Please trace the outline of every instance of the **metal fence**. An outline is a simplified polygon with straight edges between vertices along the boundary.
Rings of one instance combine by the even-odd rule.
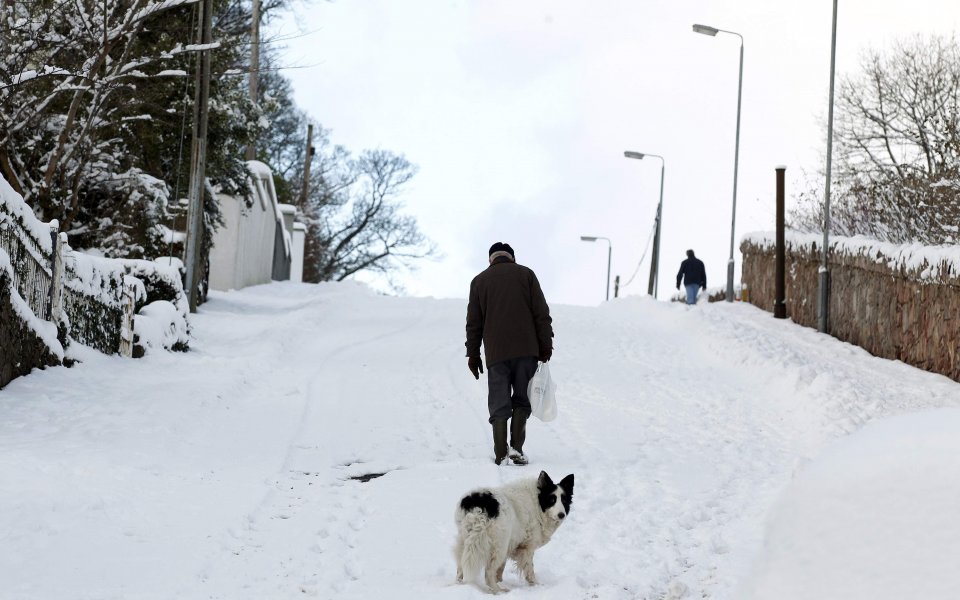
[[[44,320],[51,320],[51,288],[53,277],[53,257],[51,252],[47,252],[40,245],[13,216],[4,212],[2,203],[0,205],[0,249],[4,250],[9,257],[12,268],[13,285],[37,317]]]
[[[5,205],[0,202],[0,247],[10,258],[13,286],[24,299],[35,316],[46,321],[68,324],[67,334],[72,339],[108,354],[120,352],[127,356],[132,355],[132,317],[133,303],[124,301],[122,274],[119,278],[100,273],[100,282],[96,284],[81,281],[79,276],[64,265],[64,255],[77,257],[66,245],[66,234],[58,234],[55,222],[49,229],[52,250],[48,250],[21,223],[17,217],[5,210]]]

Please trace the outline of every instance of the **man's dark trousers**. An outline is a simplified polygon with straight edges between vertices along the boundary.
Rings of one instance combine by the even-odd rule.
[[[528,383],[535,373],[538,365],[538,357],[531,356],[510,359],[487,366],[488,384],[488,405],[490,417],[489,422],[510,419],[514,413],[514,408],[524,408],[528,416],[531,407],[527,392]]]

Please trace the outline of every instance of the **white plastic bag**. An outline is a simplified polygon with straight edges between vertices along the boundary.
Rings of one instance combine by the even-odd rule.
[[[556,385],[551,376],[547,363],[539,363],[538,368],[528,385],[528,396],[532,409],[532,415],[545,422],[554,420],[557,416],[556,391]]]

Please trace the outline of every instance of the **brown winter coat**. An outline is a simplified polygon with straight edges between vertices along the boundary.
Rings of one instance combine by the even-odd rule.
[[[545,350],[552,349],[553,334],[549,309],[538,281],[533,271],[506,258],[498,259],[471,281],[466,323],[466,349],[468,357],[479,357],[482,340],[486,359],[488,365],[512,358],[542,355]]]

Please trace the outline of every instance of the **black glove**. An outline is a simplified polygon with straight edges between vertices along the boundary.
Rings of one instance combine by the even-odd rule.
[[[468,367],[471,372],[478,381],[479,379],[479,375],[483,373],[483,366],[482,361],[480,357],[468,357]]]
[[[676,289],[679,290],[680,288],[680,283],[677,283],[676,285]]]
[[[552,348],[546,348],[540,352],[538,358],[540,362],[547,362],[551,359],[552,355]]]

